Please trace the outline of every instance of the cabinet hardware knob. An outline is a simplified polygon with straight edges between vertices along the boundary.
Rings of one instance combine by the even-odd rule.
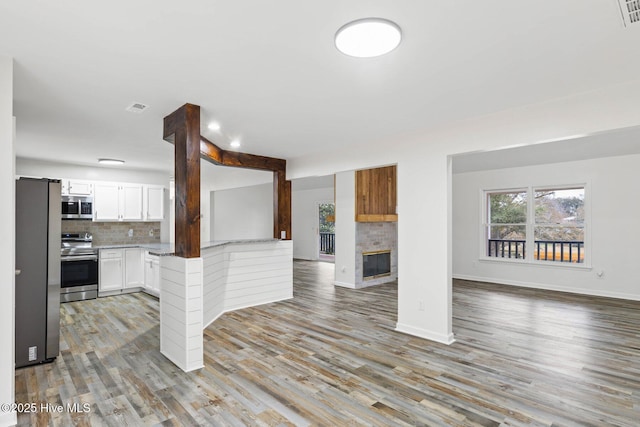
[[[21,274],[21,270],[19,269],[15,269],[15,275],[17,276]]]

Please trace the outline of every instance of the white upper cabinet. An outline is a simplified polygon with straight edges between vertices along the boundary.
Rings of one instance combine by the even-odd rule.
[[[150,221],[160,221],[164,219],[164,195],[165,189],[163,186],[151,185],[144,186],[145,220]]]
[[[143,221],[143,193],[141,184],[128,184],[118,183],[100,182],[95,184],[94,193],[94,221]]]
[[[94,221],[120,221],[120,210],[119,206],[120,202],[119,184],[106,182],[96,182],[94,188]]]
[[[120,184],[120,220],[125,221],[139,221],[143,220],[143,187],[139,184]]]
[[[93,195],[93,184],[92,182],[77,180],[71,180],[71,178],[68,182],[68,195],[82,195],[86,196]]]
[[[93,195],[93,189],[94,183],[89,181],[76,180],[72,179],[61,179],[61,195],[84,196],[88,196]]]
[[[62,195],[93,195],[93,221],[160,221],[164,220],[165,187],[158,185],[147,185],[132,183],[111,182],[97,181],[93,182],[68,179],[62,179]]]

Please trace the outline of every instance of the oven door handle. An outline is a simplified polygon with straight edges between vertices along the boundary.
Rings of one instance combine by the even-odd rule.
[[[87,255],[85,256],[62,256],[61,258],[61,262],[84,261],[91,260],[92,260],[97,262],[98,260],[97,256],[93,255]]]

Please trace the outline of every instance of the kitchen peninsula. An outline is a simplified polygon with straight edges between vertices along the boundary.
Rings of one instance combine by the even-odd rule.
[[[145,252],[159,260],[155,272],[159,274],[159,285],[161,336],[161,352],[183,370],[188,371],[203,368],[203,330],[225,312],[293,298],[293,255],[292,241],[269,238],[216,241],[201,243],[201,257],[189,259],[187,270],[183,259],[174,256],[173,246],[169,244],[111,245],[100,247],[101,262],[110,260],[101,255],[120,250],[122,262],[127,263],[127,251],[135,250]],[[136,290],[123,286],[117,291],[105,290],[101,282],[100,296]],[[123,275],[125,285],[128,281],[125,267],[125,272],[115,273]]]
[[[219,242],[213,242],[202,245],[201,257],[185,259],[168,254],[160,257],[161,277],[160,304],[160,344],[162,353],[185,372],[204,367],[203,352],[203,330],[224,312],[293,298],[293,249],[291,240],[257,239]]]

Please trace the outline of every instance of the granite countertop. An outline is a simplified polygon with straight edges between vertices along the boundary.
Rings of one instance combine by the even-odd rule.
[[[175,249],[174,245],[170,243],[150,243],[146,244],[142,243],[143,244],[115,244],[94,246],[94,248],[101,250],[104,249],[115,249],[138,248],[148,250],[151,255],[164,256],[174,255]],[[258,243],[279,241],[279,239],[269,238],[264,238],[260,239],[256,238],[254,239],[244,239],[226,240],[201,242],[201,249],[206,249],[221,246],[228,244],[247,243]]]

